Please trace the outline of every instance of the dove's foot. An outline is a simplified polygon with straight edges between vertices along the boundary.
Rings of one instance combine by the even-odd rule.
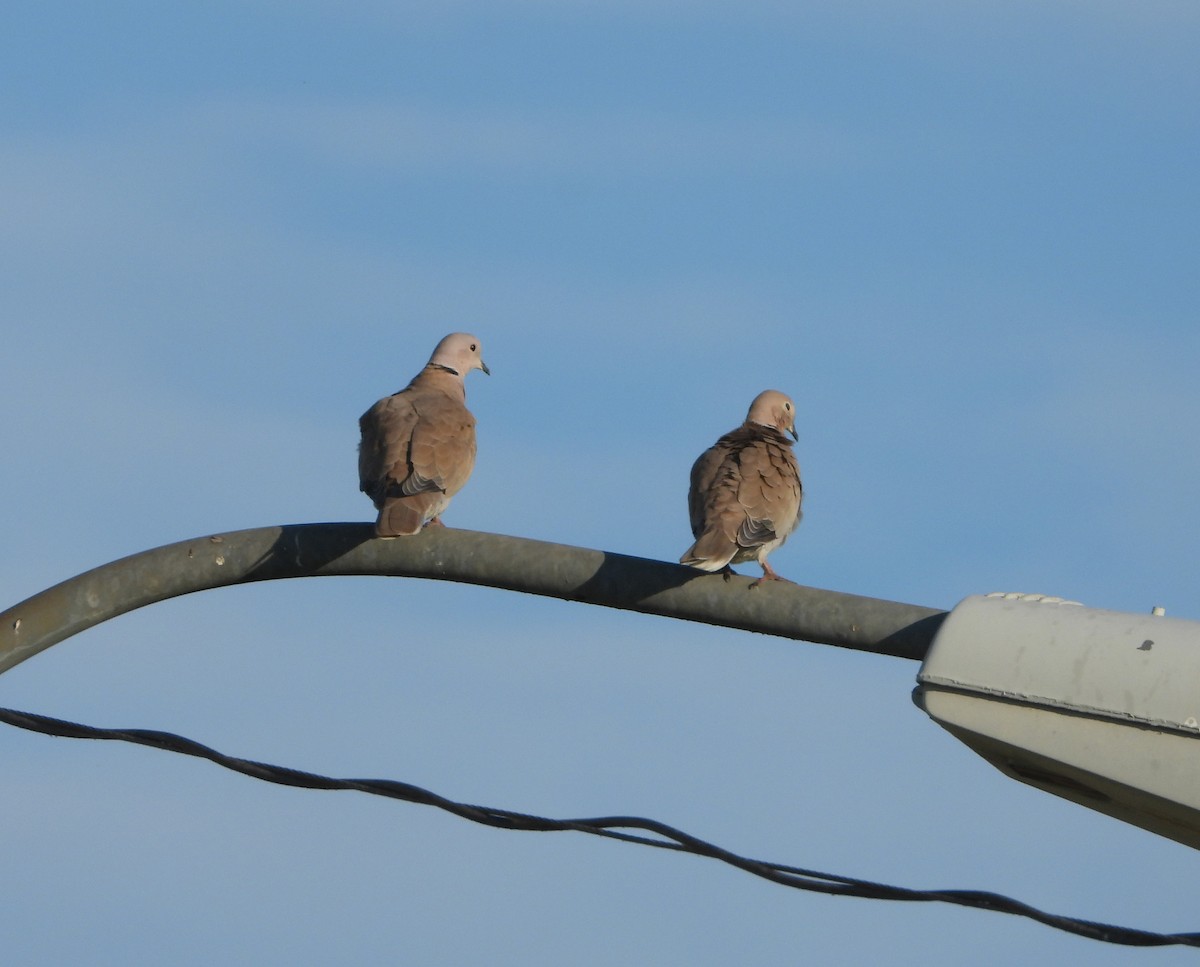
[[[795,583],[775,572],[766,561],[762,561],[761,564],[763,571],[763,576],[756,580],[750,585],[751,589],[756,588],[766,581],[782,581],[786,583]]]

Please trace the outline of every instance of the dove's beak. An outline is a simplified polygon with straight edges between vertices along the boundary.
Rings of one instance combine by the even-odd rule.
[[[487,375],[491,376],[491,372],[488,366],[480,359],[479,365],[481,370]]]
[[[798,442],[798,433],[793,424],[793,426],[789,428],[787,432],[791,435],[794,440]]]

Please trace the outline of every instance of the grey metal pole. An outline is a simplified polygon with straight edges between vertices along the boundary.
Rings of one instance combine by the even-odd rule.
[[[707,574],[676,564],[520,538],[448,528],[428,528],[417,536],[388,540],[376,539],[368,523],[328,523],[275,526],[201,537],[152,549],[100,566],[35,595],[0,614],[0,672],[77,633],[113,617],[181,594],[237,584],[294,577],[364,575],[413,577],[469,583],[700,622],[921,661],[946,611],[776,582],[754,587],[748,577]]]

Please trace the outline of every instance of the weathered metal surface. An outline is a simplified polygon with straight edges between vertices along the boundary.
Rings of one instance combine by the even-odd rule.
[[[1030,785],[1200,849],[1200,627],[1199,622],[1081,607],[1072,603],[1048,603],[975,596],[965,599],[945,619],[921,669],[914,699],[933,719],[1006,774]]]
[[[500,535],[433,527],[412,538],[377,540],[369,524],[333,523],[277,526],[205,536],[145,551],[88,571],[33,596],[0,614],[0,673],[52,645],[112,617],[182,594],[238,584],[295,577],[366,575],[425,578],[475,584],[711,624],[921,661],[945,611],[777,582],[754,587],[749,577],[709,575],[680,565],[612,553]]]

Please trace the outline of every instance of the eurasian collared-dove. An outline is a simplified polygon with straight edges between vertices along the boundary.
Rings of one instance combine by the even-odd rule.
[[[697,459],[691,470],[688,502],[691,526],[696,542],[683,555],[680,562],[708,571],[726,570],[733,564],[756,559],[764,571],[757,582],[781,579],[767,563],[767,555],[782,544],[800,521],[802,489],[798,465],[785,431],[796,438],[794,401],[779,391],[769,390],[757,395],[743,425],[723,436]]]
[[[440,341],[427,364],[404,389],[375,403],[359,420],[361,435],[359,458],[360,489],[370,497],[379,512],[376,528],[377,537],[393,537],[418,533],[426,523],[441,524],[439,517],[455,494],[464,486],[472,471],[476,453],[475,419],[465,405],[465,376],[475,368],[491,374],[481,356],[480,341],[466,333],[452,333]]]

